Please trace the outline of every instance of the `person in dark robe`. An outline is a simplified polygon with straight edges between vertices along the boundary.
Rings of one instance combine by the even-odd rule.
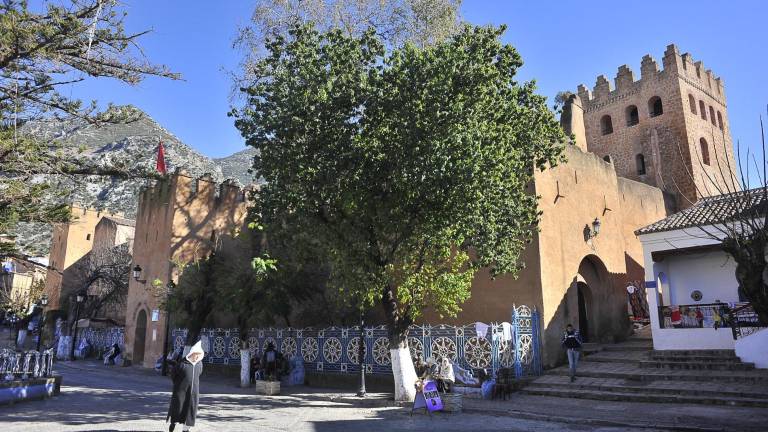
[[[182,431],[187,431],[195,425],[199,399],[199,379],[203,369],[202,359],[205,355],[199,340],[193,347],[186,346],[170,362],[172,369],[173,390],[169,409],[166,421],[170,421],[169,431],[173,432],[177,423],[184,425]]]

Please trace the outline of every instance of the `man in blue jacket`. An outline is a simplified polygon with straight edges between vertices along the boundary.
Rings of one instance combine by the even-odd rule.
[[[570,324],[568,324],[564,333],[563,338],[561,343],[566,350],[569,364],[571,382],[574,382],[576,377],[576,370],[579,358],[580,351],[582,344],[582,340],[579,331]]]

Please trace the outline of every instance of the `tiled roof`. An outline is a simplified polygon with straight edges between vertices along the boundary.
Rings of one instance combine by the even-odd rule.
[[[671,215],[659,221],[635,231],[636,235],[646,234],[709,225],[731,221],[745,215],[755,215],[753,217],[765,217],[768,201],[768,188],[757,188],[744,191],[703,198],[692,206],[680,212]]]

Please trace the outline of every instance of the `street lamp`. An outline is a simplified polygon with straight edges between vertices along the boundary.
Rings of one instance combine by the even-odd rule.
[[[80,306],[84,301],[85,297],[81,291],[76,296],[76,311],[74,325],[74,331],[72,344],[70,352],[70,357],[73,362],[75,359],[74,353],[76,344],[78,327],[79,316]]]
[[[132,270],[132,275],[134,279],[138,282],[142,283],[146,283],[146,279],[142,280],[140,279],[141,275],[143,269],[137,264]]]
[[[48,296],[45,294],[43,294],[39,302],[42,307],[41,314],[40,322],[38,324],[38,330],[37,351],[39,352],[45,326],[45,309],[48,303]]]

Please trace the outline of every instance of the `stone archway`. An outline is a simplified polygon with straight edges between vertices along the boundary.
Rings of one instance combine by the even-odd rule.
[[[142,308],[137,314],[136,325],[134,336],[133,355],[133,362],[138,365],[143,363],[144,359],[147,324],[147,312]]]
[[[578,319],[578,327],[584,341],[585,342],[590,342],[590,337],[589,314],[593,309],[591,292],[589,286],[583,282],[577,282]]]
[[[606,309],[610,307],[601,303],[610,296],[612,286],[608,271],[603,263],[597,256],[589,255],[582,260],[579,266],[576,288],[578,315],[580,331],[584,339],[591,342],[598,342],[612,332],[610,323],[605,323],[603,318],[610,315]]]

